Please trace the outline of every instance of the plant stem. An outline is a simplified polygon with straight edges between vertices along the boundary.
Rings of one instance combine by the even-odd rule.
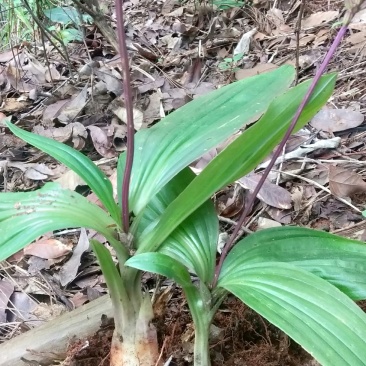
[[[201,322],[195,323],[195,330],[194,353],[194,366],[211,366],[209,351],[209,332],[210,322],[199,321]],[[203,318],[207,318],[205,317],[202,315]]]
[[[215,277],[213,283],[213,287],[215,287],[217,282],[220,271],[224,261],[227,255],[234,245],[236,237],[240,229],[245,223],[248,215],[254,203],[255,199],[277,159],[281,153],[288,139],[293,131],[302,112],[310,98],[312,93],[334,54],[347,30],[347,24],[344,24],[340,29],[337,34],[321,65],[317,71],[308,90],[299,106],[291,123],[286,133],[271,159],[269,164],[263,173],[261,178],[250,197],[249,201],[242,214],[239,221],[224,248],[221,255],[219,263],[216,268],[215,273]]]
[[[209,329],[214,315],[219,305],[212,307],[212,298],[211,293],[204,283],[200,282],[199,289],[192,284],[183,288],[192,317],[194,323],[195,329],[194,354],[194,366],[211,366],[209,351]]]
[[[126,36],[124,28],[123,9],[123,0],[116,0],[115,6],[116,8],[118,38],[123,74],[123,90],[124,94],[127,119],[127,142],[126,163],[123,180],[122,189],[122,226],[125,233],[128,234],[129,230],[129,205],[128,201],[129,197],[129,191],[134,152],[134,129],[133,114],[132,97],[128,55],[126,43]]]

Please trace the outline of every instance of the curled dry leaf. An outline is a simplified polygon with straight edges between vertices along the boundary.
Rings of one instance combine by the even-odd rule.
[[[44,125],[53,125],[54,119],[61,113],[62,109],[65,105],[71,101],[71,99],[63,99],[49,105],[44,109],[43,114],[43,121],[42,121]]]
[[[89,240],[85,229],[81,229],[79,240],[76,246],[73,251],[71,258],[64,264],[60,271],[60,282],[63,287],[75,279],[80,265],[81,259],[82,254],[89,248]]]
[[[247,54],[249,51],[250,43],[253,36],[257,31],[257,30],[258,29],[254,28],[253,29],[243,34],[241,38],[233,52],[233,55],[236,55],[241,53],[243,54]]]
[[[108,109],[112,110],[112,111],[122,122],[127,123],[127,115],[123,100],[121,98],[117,98],[109,105]],[[134,126],[137,131],[143,127],[143,113],[139,110],[135,108],[133,108],[133,112]]]
[[[243,210],[245,201],[244,191],[239,184],[234,186],[228,187],[221,191],[217,193],[216,198],[216,209],[220,216],[231,218],[235,216]]]
[[[45,259],[52,259],[60,257],[65,255],[69,253],[72,249],[70,245],[67,245],[56,239],[44,238],[40,239],[24,248],[24,255],[31,255],[39,257]]]
[[[49,177],[54,175],[53,171],[44,164],[40,163],[42,164],[37,164],[33,166],[25,171],[25,175],[28,179],[35,180],[44,180],[49,178]]]
[[[98,127],[94,126],[89,126],[88,129],[90,131],[90,135],[91,137],[95,148],[100,155],[106,158],[111,158],[116,156],[116,151],[112,143],[112,136],[108,136],[106,132],[102,129]]]
[[[310,123],[313,128],[327,132],[336,132],[341,131],[359,126],[363,122],[364,118],[363,114],[357,111],[349,109],[334,109],[327,107],[325,107],[317,113],[314,117]]]
[[[360,175],[352,171],[340,168],[336,166],[329,166],[329,187],[331,191],[335,196],[343,198],[350,197],[354,194],[366,191],[366,184]]]
[[[288,191],[283,188],[272,183],[266,180],[263,186],[259,192],[257,196],[260,200],[269,205],[281,209],[287,209],[291,208],[291,195]],[[256,174],[250,174],[238,180],[239,184],[246,189],[253,191],[258,183],[262,175]]]
[[[75,96],[67,103],[64,105],[58,117],[59,122],[66,124],[73,121],[79,114],[83,109],[85,106],[87,99],[87,83],[80,92]]]
[[[95,73],[98,78],[105,83],[106,89],[110,92],[114,93],[117,96],[121,95],[123,89],[122,85],[121,76],[116,70],[108,68],[109,67],[103,66],[99,69],[95,69]]]
[[[147,107],[143,113],[144,121],[145,125],[149,125],[152,123],[157,120],[159,120],[163,117],[161,111],[162,108],[161,103],[162,96],[160,92],[154,92],[156,93],[152,93],[149,97],[149,103]]]
[[[10,322],[14,322],[18,321],[25,322],[30,322],[26,324],[33,327],[39,326],[45,322],[39,320],[32,312],[37,307],[38,303],[34,300],[26,293],[22,291],[17,291],[12,294],[10,299],[14,308],[16,311],[9,312],[8,319],[6,319]]]
[[[86,185],[86,184],[80,177],[80,176],[73,171],[69,169],[66,173],[62,174],[62,176],[55,180],[53,181],[60,184],[62,188],[67,189],[74,190],[78,186]]]
[[[7,314],[6,309],[7,311],[9,299],[12,294],[14,291],[14,285],[7,280],[8,279],[4,279],[0,281],[0,323],[6,323],[7,319]]]

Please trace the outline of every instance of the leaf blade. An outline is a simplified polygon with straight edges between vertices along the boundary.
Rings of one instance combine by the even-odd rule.
[[[311,81],[310,80],[297,86],[273,101],[266,112],[260,120],[246,131],[210,162],[207,166],[169,206],[152,232],[140,239],[141,244],[139,248],[139,252],[154,250],[159,247],[164,239],[187,217],[220,188],[247,174],[259,164],[270,152],[276,145],[286,131],[300,103],[308,88]],[[334,87],[336,76],[332,74],[321,78],[301,116],[297,125],[297,129],[301,128],[317,111],[327,101]]]
[[[306,271],[284,263],[267,262],[250,264],[241,267],[241,271],[234,274],[228,273],[220,277],[218,285],[231,292],[256,311],[285,332],[292,338],[301,345],[323,365],[335,366],[352,365],[362,366],[366,357],[366,316],[360,308],[345,295],[329,283]]]
[[[89,186],[98,197],[111,215],[117,223],[121,223],[121,215],[120,210],[114,200],[112,185],[108,179],[94,163],[80,152],[66,145],[52,139],[25,131],[9,122],[6,122],[7,127],[18,137],[48,154],[67,166],[81,177]]]
[[[59,185],[55,183],[48,183],[38,191],[17,193],[2,193],[0,203],[0,260],[4,260],[8,257],[24,247],[39,236],[46,232],[56,230],[68,228],[85,227],[95,229],[111,241],[115,241],[114,236],[116,224],[112,218],[107,213],[97,206],[89,202],[86,198],[72,191],[61,189]]]
[[[141,130],[136,135],[134,165],[132,172],[130,199],[130,206],[137,216],[154,195],[181,170],[210,149],[231,135],[246,123],[252,122],[264,112],[273,98],[288,89],[294,77],[294,71],[292,67],[284,66],[272,72],[245,79],[217,90],[209,94],[196,99],[167,116],[160,122],[148,130]],[[122,180],[123,164],[118,172],[119,182]]]
[[[366,298],[366,244],[357,241],[336,236],[325,232],[317,231],[306,228],[292,227],[283,227],[258,231],[238,242],[231,251],[222,269],[222,274],[231,272],[242,265],[261,262],[283,262],[292,264],[316,275],[328,281],[354,300],[361,300]]]
[[[178,260],[190,270],[194,272],[203,282],[207,284],[211,281],[214,272],[217,242],[218,241],[219,225],[215,208],[211,200],[208,200],[191,215],[178,226],[168,237],[160,247],[159,252],[166,254]],[[188,167],[179,173],[156,195],[152,199],[143,211],[141,218],[137,217],[132,228],[137,238],[144,232],[148,232],[159,221],[166,208],[186,187],[196,176]]]
[[[132,257],[126,261],[125,265],[144,271],[160,274],[161,275],[173,279],[177,283],[183,287],[192,286],[189,274],[185,266],[178,261],[171,257],[162,253],[151,252],[149,253],[143,253]]]

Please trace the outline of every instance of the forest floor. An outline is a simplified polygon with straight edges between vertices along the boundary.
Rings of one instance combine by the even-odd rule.
[[[336,33],[335,23],[342,19],[343,1],[317,0],[303,4],[301,0],[255,1],[253,6],[239,4],[234,1],[214,1],[214,5],[174,0],[159,1],[131,0],[124,3],[134,99],[136,129],[147,128],[169,113],[195,98],[232,82],[274,69],[284,64],[298,65],[297,80],[301,82],[314,76]],[[297,158],[284,161],[268,180],[265,194],[258,199],[252,212],[247,229],[254,231],[265,228],[286,225],[298,225],[327,231],[362,240],[366,239],[366,222],[362,218],[366,198],[365,159],[366,65],[366,11],[360,11],[327,70],[339,72],[334,95],[309,125],[291,138],[284,153],[298,151]],[[69,58],[69,64],[47,40],[42,40],[40,28],[36,31],[34,43],[19,42],[0,52],[0,119],[9,117],[21,127],[68,144],[88,155],[114,182],[117,157],[126,147],[126,127],[116,122],[114,111],[122,105],[123,92],[119,57],[108,42],[93,24],[83,24],[84,38],[80,41],[73,41],[72,25],[64,28],[70,40],[66,48]],[[66,311],[77,308],[108,292],[95,258],[89,250],[88,241],[95,233],[78,229],[47,234],[0,265],[0,334],[3,342]],[[283,366],[318,365],[305,351],[282,332],[237,300],[230,296],[217,313],[213,323],[211,349],[213,365]],[[35,190],[48,181],[58,181],[62,186],[89,195],[88,191],[71,171],[3,129],[0,139],[0,185],[3,192]],[[148,277],[145,285],[156,292],[155,319],[164,360],[172,359],[167,365],[192,365],[193,327],[185,299],[180,290],[168,281],[163,281],[157,290],[155,277]],[[214,198],[221,224],[221,232],[231,232],[245,205],[253,179],[234,183],[217,193]],[[111,330],[107,328],[89,341],[90,346],[80,351],[70,346],[71,365],[107,365]],[[115,27],[116,22],[113,2],[105,0],[100,2],[111,24]],[[217,154],[215,149],[194,164],[198,170]],[[299,147],[305,144],[310,148],[305,155]],[[335,138],[338,146],[330,148],[328,142]],[[252,176],[261,174],[258,168]]]

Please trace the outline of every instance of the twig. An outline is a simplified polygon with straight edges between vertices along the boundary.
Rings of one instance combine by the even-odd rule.
[[[232,225],[235,226],[237,225],[237,222],[228,218],[222,216],[218,216],[219,220],[219,221],[227,223]],[[242,230],[246,233],[250,234],[254,232],[246,227],[243,227]]]
[[[42,22],[41,23],[36,15],[35,15],[28,2],[28,0],[22,0],[25,7],[39,27],[43,32],[43,33],[49,41],[53,46],[66,61],[69,69],[70,76],[74,75],[73,74],[72,71],[72,67],[68,54],[67,50],[63,42],[59,37],[52,33],[44,26]],[[63,53],[59,47],[53,41],[49,35],[49,34],[55,39],[59,42],[62,48],[65,53]]]
[[[346,200],[340,197],[338,197],[332,194],[332,193],[329,189],[314,181],[310,179],[303,177],[299,175],[287,172],[282,171],[281,174],[284,174],[292,176],[292,177],[297,178],[306,182],[314,185],[324,191],[332,195],[338,200],[347,205],[357,212],[359,213],[362,211],[350,203]],[[276,170],[272,170],[275,171],[276,173]]]
[[[333,234],[341,235],[344,236],[355,233],[355,232],[360,231],[364,229],[366,229],[366,221],[362,221],[346,228],[338,229],[331,232]]]
[[[295,32],[296,36],[296,51],[295,62],[296,70],[295,80],[294,82],[296,86],[298,84],[299,76],[300,64],[299,66],[300,42],[301,22],[304,9],[305,1],[306,0],[301,0],[301,2],[297,20]]]

